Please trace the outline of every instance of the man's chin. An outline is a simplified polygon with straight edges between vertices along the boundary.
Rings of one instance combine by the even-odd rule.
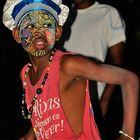
[[[50,50],[38,50],[40,51],[35,51],[31,53],[32,56],[37,57],[41,57],[47,54]]]

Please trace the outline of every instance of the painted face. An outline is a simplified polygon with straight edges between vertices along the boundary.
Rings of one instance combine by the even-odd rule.
[[[20,23],[19,27],[21,40],[22,41],[22,45],[27,52],[34,56],[38,57],[43,56],[52,48],[53,48],[55,41],[55,40],[56,22],[52,15],[44,11],[33,11],[35,12],[31,12],[24,16],[24,17]]]

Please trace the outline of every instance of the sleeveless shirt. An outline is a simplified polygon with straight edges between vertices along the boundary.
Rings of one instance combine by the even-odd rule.
[[[39,95],[38,95],[37,99],[33,108],[33,111],[31,120],[34,132],[36,136],[37,140],[101,140],[99,134],[90,105],[89,93],[88,86],[88,79],[87,82],[86,91],[85,102],[85,106],[83,120],[83,131],[81,135],[80,136],[76,136],[71,128],[67,119],[61,103],[59,89],[59,73],[60,61],[62,57],[62,56],[67,54],[60,51],[56,51],[52,61],[50,65],[50,69],[48,79],[47,79],[45,84],[42,89],[44,91]],[[40,87],[46,71],[47,71],[47,67],[43,72],[38,82],[33,86],[30,81],[29,76],[26,80],[26,88],[25,101],[27,105],[27,108],[29,108],[31,104],[33,98],[36,94],[36,89]],[[22,76],[22,83],[24,80],[24,74],[28,64],[23,67],[21,74]]]

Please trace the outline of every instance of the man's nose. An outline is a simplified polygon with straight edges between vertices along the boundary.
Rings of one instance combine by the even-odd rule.
[[[36,36],[40,37],[45,35],[45,31],[43,29],[39,28],[35,28],[33,32],[33,35]]]

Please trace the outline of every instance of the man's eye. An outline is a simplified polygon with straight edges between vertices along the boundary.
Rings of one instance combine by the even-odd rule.
[[[34,28],[34,25],[29,25],[28,24],[27,29],[31,29]]]
[[[48,23],[49,24],[46,24],[42,25],[46,28],[51,28],[52,26],[52,25]]]

